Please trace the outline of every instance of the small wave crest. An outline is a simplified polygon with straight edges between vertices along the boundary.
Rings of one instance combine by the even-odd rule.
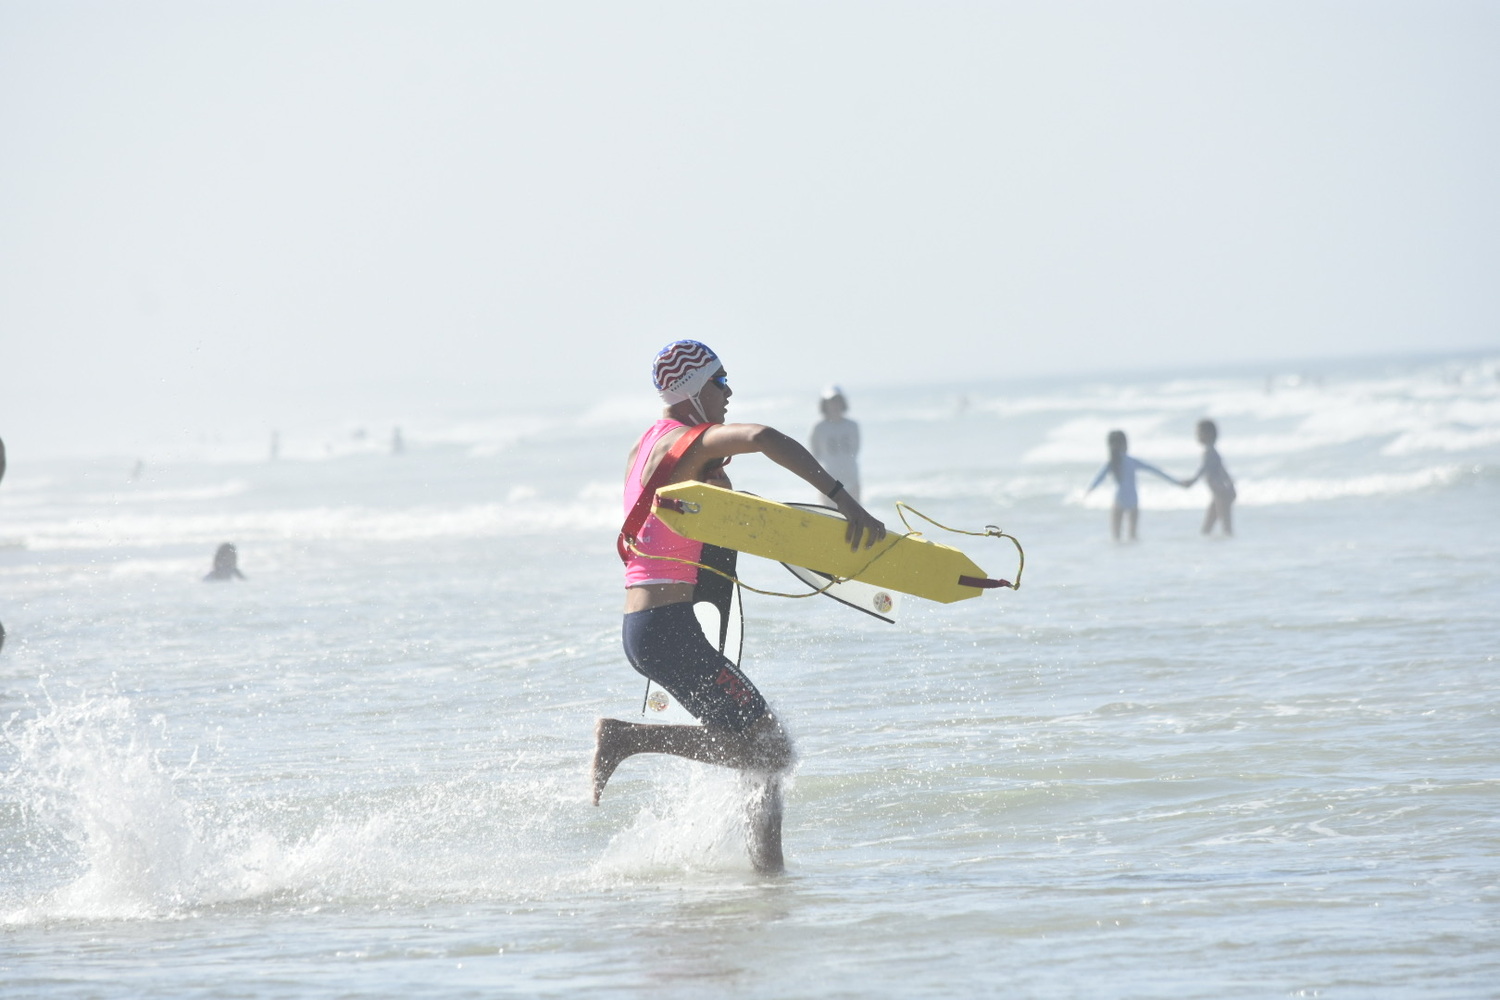
[[[1399,473],[1389,473],[1339,478],[1311,478],[1281,477],[1236,481],[1237,504],[1241,506],[1270,506],[1407,494],[1448,486],[1473,473],[1473,466],[1448,464]],[[1139,489],[1143,508],[1168,510],[1201,508],[1208,502],[1208,491],[1201,486],[1190,491],[1143,483]],[[1101,488],[1087,495],[1079,488],[1068,496],[1068,503],[1093,509],[1109,509],[1113,501],[1113,489]]]
[[[96,548],[101,546],[146,547],[188,543],[209,546],[228,534],[238,542],[293,539],[411,541],[457,538],[511,537],[537,533],[608,529],[619,522],[614,498],[602,499],[599,490],[586,490],[576,498],[542,499],[533,487],[513,487],[505,502],[446,506],[436,505],[391,509],[356,506],[325,506],[313,508],[254,510],[230,514],[183,514],[121,513],[105,518],[55,518],[23,524],[23,547],[37,551]]]

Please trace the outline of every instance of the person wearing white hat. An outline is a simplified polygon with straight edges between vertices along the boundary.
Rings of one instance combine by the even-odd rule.
[[[703,544],[678,536],[654,515],[644,516],[652,493],[672,483],[694,480],[729,486],[722,467],[735,455],[761,453],[833,499],[850,524],[845,535],[851,547],[871,546],[885,536],[885,530],[799,442],[766,425],[725,423],[731,392],[724,367],[712,350],[694,340],[673,342],[656,355],[652,380],[665,406],[662,417],[645,432],[628,458],[624,500],[628,530],[621,533],[620,553],[625,562],[624,647],[633,668],[667,690],[704,724],[700,727],[635,723],[606,718],[597,721],[591,771],[593,800],[596,805],[617,765],[638,753],[663,753],[734,768],[755,777],[747,811],[747,839],[752,863],[758,871],[773,873],[784,869],[781,841],[781,777],[794,761],[790,739],[750,679],[706,639],[696,620],[692,606]]]
[[[823,418],[814,426],[810,441],[810,450],[819,463],[841,482],[845,491],[857,501],[861,498],[858,458],[860,435],[857,423],[846,417],[848,403],[843,391],[838,385],[830,385],[823,390],[820,407]],[[822,494],[822,501],[830,505],[836,505],[834,500]]]

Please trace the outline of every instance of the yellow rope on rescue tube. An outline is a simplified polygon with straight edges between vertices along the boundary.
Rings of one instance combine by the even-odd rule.
[[[908,530],[907,537],[920,537],[921,533],[911,528],[904,512],[909,511],[913,514],[946,531],[978,537],[992,537],[1010,540],[1017,550],[1019,559],[1018,570],[1010,589],[1019,590],[1025,563],[1024,549],[1017,538],[1003,531],[996,525],[986,525],[984,532],[979,532],[949,527],[924,514],[902,501],[896,501],[895,506],[902,521]]]

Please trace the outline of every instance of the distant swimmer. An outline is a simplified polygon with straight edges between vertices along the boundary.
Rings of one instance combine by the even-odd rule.
[[[593,799],[596,805],[615,768],[625,759],[639,753],[661,753],[737,769],[753,777],[746,813],[750,861],[759,872],[783,871],[781,780],[795,759],[790,739],[751,680],[705,638],[692,609],[702,545],[675,534],[653,515],[643,516],[656,489],[693,479],[728,488],[723,466],[735,455],[761,453],[833,500],[849,522],[845,537],[851,548],[870,547],[885,536],[885,529],[806,448],[767,425],[724,423],[731,392],[724,367],[708,346],[684,339],[668,345],[655,357],[653,383],[666,407],[662,415],[642,436],[627,461],[624,500],[629,525],[644,517],[627,542],[622,531],[620,550],[625,562],[624,649],[634,669],[667,690],[701,722],[703,727],[634,723],[607,718],[597,721],[591,771]]]
[[[857,423],[847,418],[848,403],[843,391],[838,385],[831,385],[824,389],[820,403],[822,418],[813,428],[810,441],[810,450],[814,458],[843,484],[845,490],[856,502],[861,499],[858,454],[860,447],[860,431]],[[823,501],[832,505],[833,499],[823,496]]]
[[[1232,535],[1231,507],[1237,496],[1235,487],[1216,449],[1217,427],[1212,420],[1205,419],[1198,422],[1196,430],[1197,441],[1204,446],[1202,466],[1192,478],[1182,483],[1185,488],[1193,486],[1201,477],[1210,489],[1211,497],[1201,531],[1205,535],[1211,534],[1216,522],[1222,522],[1224,536]]]
[[[1112,538],[1117,542],[1121,540],[1122,521],[1128,521],[1128,537],[1130,541],[1136,541],[1139,510],[1136,476],[1138,470],[1148,471],[1175,485],[1187,485],[1152,465],[1127,455],[1127,437],[1121,430],[1113,430],[1107,435],[1110,458],[1091,483],[1085,493],[1090,492],[1100,484],[1108,474],[1115,479],[1117,486],[1111,513]]]
[[[215,553],[212,570],[202,579],[206,582],[210,582],[240,579],[246,579],[245,575],[239,570],[237,563],[237,548],[231,543],[226,542],[220,545]]]

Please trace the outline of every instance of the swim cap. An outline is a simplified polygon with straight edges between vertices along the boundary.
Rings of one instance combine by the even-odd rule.
[[[679,340],[667,345],[657,355],[653,364],[653,383],[663,401],[669,405],[686,400],[694,399],[721,364],[718,358],[706,345],[694,340]]]

